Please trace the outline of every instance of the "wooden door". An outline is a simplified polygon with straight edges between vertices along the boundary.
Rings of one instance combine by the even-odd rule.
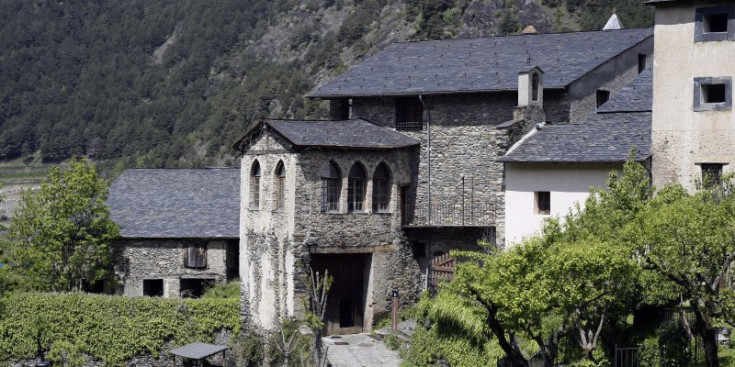
[[[329,273],[334,279],[328,295],[325,317],[325,335],[344,334],[351,334],[363,332],[363,325],[366,295],[365,278],[365,269],[368,263],[369,255],[363,254],[318,254],[313,256],[312,265],[313,269],[323,274],[325,269],[329,269]]]

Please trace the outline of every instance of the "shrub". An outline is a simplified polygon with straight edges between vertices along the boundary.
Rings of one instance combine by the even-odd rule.
[[[170,342],[175,346],[184,345],[194,341],[212,342],[216,331],[229,330],[237,334],[240,328],[239,300],[225,299],[207,299],[201,300],[187,299],[131,298],[115,296],[72,294],[7,293],[0,301],[0,309],[4,310],[0,318],[0,360],[18,360],[36,357],[40,349],[50,360],[70,366],[78,365],[85,355],[102,360],[107,365],[117,365],[133,356],[149,354],[157,357],[165,343]]]

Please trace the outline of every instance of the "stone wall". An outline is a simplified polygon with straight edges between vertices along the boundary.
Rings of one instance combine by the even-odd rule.
[[[181,279],[211,279],[218,283],[226,280],[227,248],[228,239],[125,239],[118,242],[115,264],[115,271],[117,275],[123,282],[123,294],[130,297],[143,296],[143,279],[162,279],[164,287],[164,297],[179,297]],[[206,243],[207,264],[205,268],[189,268],[184,266],[184,251],[187,246],[202,243]],[[229,256],[237,256],[235,253]]]
[[[615,91],[630,83],[638,74],[639,53],[647,55],[650,63],[653,53],[653,36],[618,55],[602,63],[597,67],[573,83],[568,87],[569,91],[570,110],[568,122],[579,123],[584,121],[587,117],[596,112],[597,99],[596,94],[597,90]]]
[[[503,187],[503,164],[497,161],[518,138],[507,131],[495,127],[512,119],[517,100],[517,92],[497,92],[495,93],[425,96],[424,129],[420,131],[405,131],[404,133],[421,141],[418,164],[415,163],[417,179],[412,185],[412,197],[418,211],[428,211],[429,189],[431,193],[432,223],[454,226],[461,225],[462,207],[466,216],[470,213],[491,213],[487,215],[473,217],[474,222],[498,227],[498,242],[503,243],[504,204],[502,195]],[[395,101],[387,98],[355,98],[353,102],[353,117],[361,117],[389,127],[395,127]],[[566,110],[563,93],[545,93],[544,104],[557,115]],[[431,131],[431,179],[429,183],[429,124]],[[449,222],[443,223],[441,218]]]
[[[418,264],[414,261],[411,249],[401,231],[400,198],[401,186],[411,186],[415,181],[416,150],[412,148],[381,150],[334,150],[311,149],[296,152],[274,134],[267,132],[252,142],[242,159],[242,199],[244,216],[242,225],[241,277],[248,280],[243,283],[244,312],[252,322],[253,327],[271,330],[282,317],[303,315],[300,298],[305,295],[304,281],[306,275],[297,262],[308,262],[312,253],[330,254],[351,253],[371,254],[364,320],[365,329],[369,330],[375,313],[387,312],[389,305],[387,298],[393,288],[400,288],[406,302],[417,300],[421,287],[421,279]],[[331,161],[339,167],[342,179],[339,211],[326,213],[321,211],[322,195],[320,170],[324,164]],[[347,212],[348,174],[351,167],[358,162],[363,166],[367,175],[364,208],[362,212]],[[372,213],[373,174],[380,163],[386,164],[390,171],[391,191],[388,212]],[[273,195],[275,184],[271,174],[279,160],[286,166],[286,208],[282,211],[275,211],[267,198]],[[261,207],[253,208],[248,205],[251,175],[249,169],[257,159],[261,169],[260,187]]]

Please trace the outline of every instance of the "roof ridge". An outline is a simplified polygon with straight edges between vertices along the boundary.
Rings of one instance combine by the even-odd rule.
[[[407,44],[412,44],[436,42],[444,42],[467,41],[486,39],[513,38],[513,37],[540,36],[562,35],[575,34],[603,33],[610,33],[609,31],[599,30],[593,30],[583,31],[554,32],[531,34],[518,34],[502,35],[481,37],[459,38],[428,40],[409,40],[390,43],[387,47],[390,47],[394,45]],[[615,29],[615,31],[628,32],[653,29],[653,27],[639,27],[633,28]],[[374,54],[369,57],[372,57]]]

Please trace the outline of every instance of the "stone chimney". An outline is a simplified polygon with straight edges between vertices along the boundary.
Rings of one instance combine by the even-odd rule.
[[[521,70],[518,75],[518,105],[514,110],[514,120],[521,120],[532,123],[539,123],[545,121],[545,114],[543,108],[543,94],[544,72],[538,66],[529,66]]]

